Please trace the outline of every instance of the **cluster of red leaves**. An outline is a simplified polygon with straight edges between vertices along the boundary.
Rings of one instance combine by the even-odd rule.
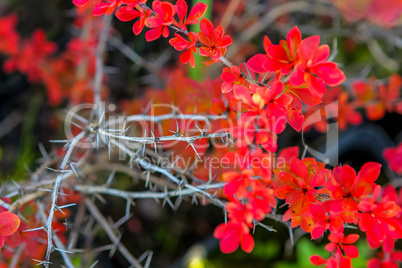
[[[383,118],[386,112],[391,113],[396,112],[402,115],[402,102],[400,98],[400,94],[402,87],[402,78],[397,74],[392,74],[386,82],[374,80],[373,78],[368,81],[357,80],[352,83],[354,94],[350,94],[347,90],[343,90],[340,86],[330,88],[323,98],[323,102],[315,106],[308,106],[304,113],[306,118],[310,118],[309,122],[303,125],[303,130],[307,132],[312,126],[319,132],[327,132],[328,119],[335,119],[340,130],[345,130],[348,125],[357,125],[363,122],[363,118],[359,110],[365,110],[367,118],[374,121]]]
[[[246,252],[251,252],[254,246],[254,240],[250,234],[250,230],[254,225],[256,221],[260,221],[264,219],[266,214],[271,213],[277,202],[275,198],[273,184],[271,177],[271,165],[255,165],[247,160],[256,159],[266,159],[271,157],[259,148],[252,152],[247,147],[243,147],[241,152],[243,157],[241,162],[244,169],[240,171],[233,171],[227,172],[222,175],[224,181],[227,183],[224,188],[224,193],[229,201],[226,205],[226,210],[228,214],[228,222],[217,226],[214,233],[214,237],[220,240],[220,247],[223,253],[230,253],[236,250],[240,246]],[[226,154],[234,166],[236,166],[234,157],[234,153]]]
[[[13,258],[15,248],[25,243],[25,245],[20,255],[20,263],[24,263],[28,266],[32,265],[34,260],[39,260],[43,259],[47,246],[46,232],[42,230],[30,230],[37,228],[43,224],[37,216],[38,212],[38,206],[32,201],[19,208],[19,212],[22,216],[23,221],[15,214],[8,211],[4,208],[0,206],[0,250],[3,246],[5,242],[7,249],[2,249],[2,255],[3,259],[0,263],[0,268],[4,263],[5,265]],[[67,242],[65,236],[68,226],[66,226],[64,221],[71,216],[70,209],[63,209],[63,212],[59,211],[55,212],[52,228],[57,234],[59,238],[63,243]],[[60,200],[61,205],[80,201],[81,196],[67,188],[63,188],[62,190],[65,195]],[[5,203],[10,204],[11,200],[8,198],[1,198]]]
[[[36,207],[33,203],[29,205],[22,207],[20,210],[22,213],[24,221],[22,223],[18,216],[8,211],[4,208],[0,206],[0,218],[3,214],[6,219],[2,218],[0,225],[7,223],[8,234],[2,233],[5,238],[1,238],[1,248],[6,242],[7,248],[2,250],[3,261],[11,260],[14,254],[13,249],[24,243],[26,245],[19,258],[24,261],[27,260],[30,264],[32,258],[35,259],[42,258],[46,250],[46,245],[38,242],[42,240],[46,242],[46,236],[45,232],[39,230],[27,232],[24,231],[32,228],[36,228],[38,223],[35,215]],[[2,198],[3,201],[10,204],[11,200],[8,198]]]
[[[329,268],[334,268],[338,267],[342,268],[351,267],[351,258],[356,258],[359,254],[358,250],[356,246],[352,245],[354,243],[359,239],[359,235],[353,234],[346,236],[342,233],[331,233],[328,238],[330,243],[326,245],[325,249],[333,254],[327,259],[322,258],[322,257],[315,255],[310,258],[311,262],[315,265],[325,265]],[[344,252],[347,257],[342,256]]]
[[[402,79],[400,75],[394,74],[389,77],[387,84],[376,81],[373,78],[370,82],[358,81],[354,82],[353,85],[357,98],[356,102],[356,106],[364,107],[365,108],[368,119],[373,120],[379,120],[385,115],[385,111],[390,113],[395,112],[402,114],[402,101],[400,101],[400,93],[402,86]]]
[[[14,13],[10,15],[1,19],[0,20],[0,36],[3,38],[0,38],[0,53],[3,54],[15,55],[18,51],[18,45],[20,37],[18,33],[15,30],[17,21],[17,17]]]
[[[10,15],[0,19],[0,53],[8,56],[3,65],[3,70],[7,73],[11,73],[17,71],[27,76],[30,83],[41,83],[46,87],[49,104],[53,106],[58,105],[67,97],[71,103],[90,102],[93,98],[92,82],[88,77],[94,73],[94,68],[95,56],[91,51],[95,50],[97,41],[96,38],[96,31],[89,32],[89,36],[83,39],[77,38],[72,39],[67,45],[67,49],[58,55],[54,55],[57,49],[56,44],[47,40],[46,33],[42,30],[38,30],[34,31],[30,39],[22,39],[16,30],[17,18],[15,14]],[[75,23],[77,27],[81,26],[82,17],[77,17]],[[82,14],[82,16],[88,16],[88,14]],[[101,24],[97,29],[101,29]],[[82,73],[77,73],[78,69]],[[106,93],[105,89],[102,93]]]
[[[345,79],[344,73],[339,69],[335,63],[327,61],[329,56],[329,49],[328,45],[320,45],[320,36],[311,36],[302,40],[301,34],[298,28],[295,27],[288,32],[286,40],[281,40],[279,45],[274,45],[267,36],[264,40],[264,47],[266,54],[258,54],[252,57],[247,63],[249,68],[256,73],[275,72],[279,78],[289,77],[289,91],[308,104],[317,104],[317,99],[321,99],[326,91],[326,85],[332,86],[336,86],[342,83]]]
[[[395,148],[388,148],[384,150],[383,155],[384,153],[384,158],[388,161],[389,165],[389,166],[396,174],[401,175],[402,175],[402,143],[401,143]]]
[[[303,131],[308,131],[313,127],[318,131],[324,133],[327,131],[328,123],[328,119],[335,119],[338,124],[338,127],[341,131],[346,129],[348,125],[356,125],[361,124],[363,120],[362,116],[360,112],[356,111],[355,105],[350,101],[350,97],[347,91],[343,91],[341,87],[337,86],[329,89],[323,98],[323,102],[316,106],[308,106],[305,112],[305,117],[309,118],[309,122],[303,125]]]
[[[277,165],[272,175],[269,171],[257,174],[254,170],[255,166],[252,161],[243,163],[240,171],[233,171],[222,174],[223,180],[227,183],[224,188],[224,193],[229,201],[226,207],[229,220],[216,228],[214,235],[220,239],[220,245],[222,252],[233,252],[239,246],[248,253],[253,247],[254,243],[249,234],[251,228],[256,221],[264,220],[265,216],[276,209],[276,198],[285,200],[289,208],[283,216],[283,221],[291,221],[291,228],[299,226],[305,231],[311,233],[312,239],[318,239],[323,236],[325,231],[329,231],[329,244],[325,247],[331,254],[328,260],[318,256],[311,257],[312,263],[316,265],[327,265],[327,267],[351,267],[351,258],[356,258],[359,254],[357,248],[352,244],[358,240],[359,236],[354,234],[350,235],[344,235],[344,224],[359,226],[360,230],[366,233],[367,241],[371,248],[378,248],[382,245],[382,251],[388,254],[393,254],[395,240],[402,238],[402,226],[400,201],[393,186],[388,186],[381,192],[381,186],[374,183],[380,173],[381,164],[370,162],[364,164],[358,174],[348,165],[339,166],[331,170],[325,169],[325,165],[311,158],[298,159],[298,147],[292,147],[282,151],[277,158]],[[242,148],[241,154],[264,154],[258,151],[252,152]],[[260,198],[254,200],[256,192]],[[395,263],[400,260],[396,258]]]
[[[16,233],[20,225],[20,219],[17,215],[12,213],[8,211],[2,207],[0,207],[0,250],[2,249],[5,243],[6,243],[11,246],[13,246],[13,234]]]
[[[276,137],[285,129],[287,121],[297,132],[302,129],[304,118],[302,111],[302,102],[312,106],[321,103],[326,89],[325,84],[333,86],[341,83],[346,79],[343,73],[333,62],[327,62],[329,54],[329,49],[327,45],[319,45],[319,36],[314,36],[302,39],[301,34],[296,26],[287,34],[287,40],[282,40],[279,45],[273,45],[267,36],[264,40],[264,47],[267,54],[257,54],[248,61],[246,66],[234,66],[230,68],[224,68],[221,77],[223,81],[222,88],[223,93],[234,92],[230,100],[230,105],[232,109],[241,115],[238,121],[238,127],[234,129],[233,136],[242,141],[244,145],[255,144],[260,145],[268,151],[275,152],[277,148]],[[256,72],[261,76],[273,78],[266,84],[262,82],[257,85],[246,80],[243,74],[246,73],[245,68],[254,80]],[[247,67],[254,72],[250,73]]]
[[[210,63],[217,62],[221,56],[225,54],[227,46],[232,43],[232,39],[228,35],[224,36],[224,31],[222,26],[214,27],[208,19],[202,19],[200,23],[201,32],[197,33],[189,32],[187,27],[198,23],[206,11],[207,7],[206,3],[197,3],[188,14],[188,7],[186,1],[182,0],[177,0],[175,6],[169,2],[155,0],[152,4],[152,10],[145,5],[146,1],[132,0],[122,0],[106,1],[100,0],[93,8],[93,15],[111,14],[118,8],[115,14],[118,19],[122,21],[130,21],[138,18],[133,27],[133,32],[137,35],[142,32],[145,25],[149,29],[145,35],[146,41],[153,41],[158,39],[162,36],[166,38],[169,36],[169,27],[180,31],[168,41],[177,51],[184,51],[180,57],[181,63],[189,63],[194,69],[195,65],[194,53],[198,50],[200,55],[211,58]],[[90,1],[86,0],[74,0],[73,3],[79,7],[87,5]],[[174,18],[177,14],[178,19]]]
[[[350,22],[355,22],[361,20],[367,20],[372,23],[378,25],[382,27],[387,28],[395,27],[401,24],[402,12],[402,2],[399,0],[373,1],[361,0],[350,1],[346,0],[332,0],[335,6],[337,6],[340,10],[345,19]]]

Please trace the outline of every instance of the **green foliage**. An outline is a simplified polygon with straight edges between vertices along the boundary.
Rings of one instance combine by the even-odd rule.
[[[318,267],[313,265],[310,261],[310,256],[317,255],[325,258],[329,257],[329,252],[325,251],[324,246],[317,246],[310,240],[306,238],[302,238],[296,245],[296,262],[279,262],[273,267],[278,268],[297,268],[301,267],[306,268],[311,268]],[[364,239],[360,239],[356,245],[359,250],[359,257],[352,260],[352,266],[355,268],[365,268],[367,264],[367,259],[369,259],[371,251]]]
[[[206,66],[202,64],[201,63],[201,62],[209,60],[197,54],[194,55],[196,64],[194,69],[189,65],[188,64],[189,73],[189,77],[195,80],[200,81],[204,80],[206,72],[205,71]],[[198,3],[202,2],[208,5],[206,12],[203,17],[207,19],[211,20],[212,16],[212,12],[213,0],[194,0],[196,1],[192,1],[192,6],[196,5]],[[199,24],[194,24],[196,25],[191,25],[191,31],[192,31],[196,33],[200,31],[200,27]]]
[[[306,268],[311,268],[316,267],[310,262],[309,257],[313,255],[319,255],[325,257],[325,258],[329,256],[329,254],[323,247],[319,247],[315,245],[312,241],[307,239],[308,238],[302,238],[296,245],[296,262],[290,263],[292,262],[278,262],[275,266],[275,268],[297,268],[301,267]]]
[[[40,108],[44,102],[44,98],[42,94],[39,93],[34,95],[30,103],[26,114],[22,123],[22,127],[20,147],[20,152],[18,160],[15,166],[13,177],[12,179],[17,181],[26,177],[26,167],[31,167],[33,161],[37,158],[36,151],[36,141],[33,140],[33,137],[35,129],[35,125]]]
[[[262,260],[268,260],[276,258],[280,254],[281,250],[281,246],[280,245],[277,241],[273,240],[268,240],[266,241],[256,241],[255,243],[255,247],[251,254],[252,255]]]
[[[354,259],[352,259],[352,266],[355,268],[363,268],[367,267],[367,260],[372,256],[371,252],[372,252],[364,238],[360,238],[356,245],[359,251],[359,257]]]

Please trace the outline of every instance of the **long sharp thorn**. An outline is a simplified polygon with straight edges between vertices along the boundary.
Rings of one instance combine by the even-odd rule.
[[[105,185],[108,187],[108,185],[109,187],[111,183],[114,178],[116,171],[117,170],[113,169],[107,180]]]
[[[70,161],[68,161],[68,163],[71,168],[71,169],[78,179],[79,176],[76,169]]]
[[[49,140],[49,142],[54,143],[67,143],[70,141],[68,140]]]
[[[212,173],[212,165],[209,165],[209,177],[208,184],[212,182],[213,178]]]
[[[56,173],[67,173],[71,171],[69,170],[58,170],[48,167],[45,168],[48,169],[50,171],[52,171]]]
[[[136,259],[140,262],[141,262],[146,258],[149,253],[149,250],[148,250],[144,252],[141,256]]]
[[[28,232],[40,230],[44,230],[46,228],[44,226],[40,227],[31,229],[24,230],[21,232]]]
[[[129,125],[122,133],[121,135],[125,135],[127,131],[131,128],[131,125]]]
[[[108,139],[108,144],[106,145],[108,148],[108,155],[110,161],[111,158],[111,152],[110,139]]]
[[[146,176],[145,187],[148,187],[150,179],[150,172],[146,172]]]
[[[56,248],[54,248],[56,251],[68,253],[68,254],[72,254],[75,253],[67,250],[66,250],[54,247]]]
[[[127,199],[126,204],[126,211],[125,215],[126,217],[130,214],[131,204],[130,199]]]
[[[154,142],[153,142],[156,155],[157,153],[157,146],[155,141],[155,137],[154,133],[150,130],[151,133],[153,137]]]
[[[146,155],[145,154],[146,145],[144,142],[142,152],[142,156]]]
[[[99,261],[100,260],[96,260],[89,268],[95,268]]]
[[[244,65],[247,71],[248,75],[248,76],[252,77],[252,76],[247,65],[247,63],[244,63]]]
[[[167,198],[167,202],[172,209],[175,210],[175,206],[174,205],[170,199],[171,198]]]
[[[73,204],[69,204],[57,207],[60,209],[66,208],[69,207],[77,205],[74,203]]]
[[[201,135],[203,134],[203,130],[201,130],[197,124],[195,124],[196,128],[200,131]]]
[[[197,155],[199,159],[201,159],[200,155],[198,153],[195,148],[193,144],[192,143],[190,144]]]
[[[31,259],[34,261],[39,263],[36,265],[48,265],[53,264],[51,262],[47,261],[43,261],[35,259]]]
[[[268,74],[268,71],[261,80],[260,82],[263,83]]]
[[[192,197],[191,204],[195,204],[198,205],[198,201],[196,196],[195,193]]]
[[[41,143],[39,143],[38,146],[41,153],[45,161],[49,161],[49,159],[50,159],[48,154],[43,144]]]
[[[150,251],[148,255],[147,259],[144,265],[144,268],[149,268],[150,266],[153,255],[153,251]]]

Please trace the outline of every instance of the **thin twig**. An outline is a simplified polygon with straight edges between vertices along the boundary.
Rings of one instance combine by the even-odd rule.
[[[98,45],[96,51],[96,63],[95,61],[96,68],[94,80],[94,104],[99,105],[101,101],[102,77],[103,79],[104,71],[104,61],[103,57],[104,53],[109,30],[111,21],[112,21],[112,16],[104,16],[102,20],[103,26],[100,31]]]
[[[91,214],[102,227],[105,231],[109,237],[112,242],[117,246],[117,248],[122,255],[127,259],[131,265],[133,265],[138,268],[142,268],[143,267],[138,261],[127,249],[118,239],[117,235],[115,233],[112,229],[108,221],[106,220],[98,209],[95,205],[90,199],[86,198],[85,203],[88,209]]]

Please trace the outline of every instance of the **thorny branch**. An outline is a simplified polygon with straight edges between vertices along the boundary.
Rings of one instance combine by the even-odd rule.
[[[57,176],[56,181],[53,188],[51,205],[44,229],[47,233],[48,243],[45,260],[45,266],[47,267],[49,266],[48,261],[49,263],[51,253],[54,249],[53,242],[53,232],[52,225],[54,214],[57,209],[57,204],[58,192],[62,182],[66,177],[61,174]],[[60,166],[60,170],[65,170],[66,167],[72,153],[77,143],[85,136],[85,132],[81,132],[81,133],[74,137],[70,142],[70,144],[66,154]],[[74,171],[68,171],[72,173]]]

